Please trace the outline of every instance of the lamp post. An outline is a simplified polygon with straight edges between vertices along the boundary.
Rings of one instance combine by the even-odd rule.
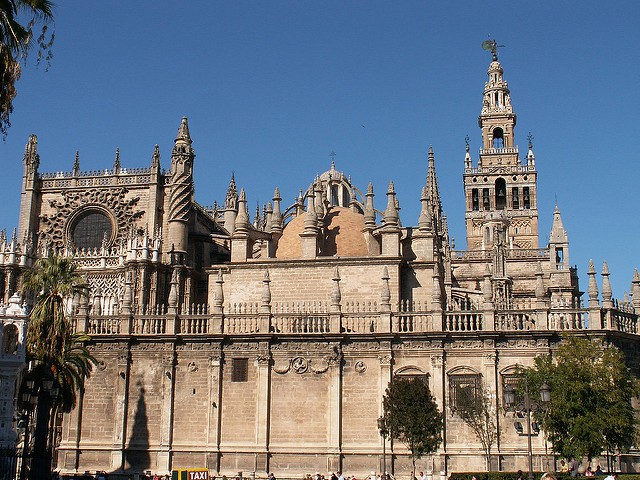
[[[20,470],[20,480],[32,479],[49,478],[51,473],[51,455],[50,428],[51,414],[59,395],[59,388],[50,371],[38,363],[34,368],[30,368],[26,373],[22,384],[20,397],[23,414],[20,420],[24,427],[22,463]]]
[[[388,430],[383,416],[382,416],[377,419],[378,430],[382,438],[383,451],[383,455],[382,474],[383,478],[386,478],[386,471],[387,473],[386,464],[386,438],[388,434]]]
[[[524,396],[521,402],[516,402],[516,393],[514,387],[510,384],[504,387],[504,402],[507,409],[514,411],[525,411],[527,422],[527,429],[528,467],[528,476],[529,480],[534,480],[533,469],[533,465],[531,419],[531,413],[539,410],[542,406],[550,401],[550,386],[545,381],[540,388],[540,400],[538,401],[532,399],[529,393],[528,379],[524,377]]]

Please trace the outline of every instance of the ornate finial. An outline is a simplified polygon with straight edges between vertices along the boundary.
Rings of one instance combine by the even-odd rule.
[[[335,169],[335,159],[336,155],[335,151],[332,150],[330,154],[328,155],[331,157],[332,161],[332,169]]]
[[[114,163],[114,172],[117,173],[119,172],[121,167],[120,156],[120,152],[119,148],[116,148],[116,151]]]
[[[528,142],[528,148],[531,149],[533,148],[532,141],[534,138],[530,131],[527,136]]]
[[[158,167],[160,163],[160,152],[158,144],[156,144],[154,148],[154,151],[152,157],[152,167]]]
[[[75,158],[72,170],[75,177],[76,176],[77,176],[79,172],[80,168],[79,157],[79,151],[76,151]]]
[[[486,40],[482,43],[482,47],[483,49],[491,52],[492,54],[492,58],[493,62],[498,60],[497,49],[498,48],[504,47],[504,45],[498,45],[496,40],[494,39],[492,40]]]
[[[467,135],[465,135],[466,152],[470,152],[469,136]]]

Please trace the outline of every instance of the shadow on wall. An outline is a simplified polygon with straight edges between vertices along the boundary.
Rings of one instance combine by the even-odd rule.
[[[136,385],[140,392],[136,407],[131,434],[124,453],[125,460],[124,471],[131,472],[142,473],[150,468],[149,439],[148,419],[146,410],[145,391],[140,380]]]

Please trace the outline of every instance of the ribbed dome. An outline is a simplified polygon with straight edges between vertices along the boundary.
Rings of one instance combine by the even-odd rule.
[[[365,256],[369,253],[363,232],[365,227],[364,222],[364,216],[343,207],[334,207],[324,216],[325,226],[325,236],[322,242],[320,256],[337,256],[344,257]],[[287,224],[279,241],[276,253],[276,258],[285,259],[301,258],[301,240],[300,235],[304,230],[304,213],[291,221]]]

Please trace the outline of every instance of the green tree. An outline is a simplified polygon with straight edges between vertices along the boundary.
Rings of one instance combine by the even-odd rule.
[[[486,389],[478,394],[471,386],[464,386],[456,391],[456,412],[460,417],[472,430],[480,442],[484,451],[487,471],[491,469],[491,450],[499,438],[499,430],[497,426],[495,404],[490,392]]]
[[[405,444],[411,454],[412,464],[412,479],[415,475],[415,461],[422,456],[435,452],[442,441],[442,415],[426,383],[420,379],[412,378],[394,377],[386,390],[383,400],[383,416],[379,428],[389,438],[398,440]]]
[[[26,59],[27,55],[33,44],[35,26],[41,26],[41,31],[36,40],[38,47],[38,63],[44,56],[47,63],[52,58],[51,48],[53,44],[54,34],[47,35],[48,27],[53,21],[52,9],[53,5],[49,0],[0,0],[0,132],[5,138],[10,124],[10,115],[13,110],[13,101],[17,93],[15,85],[21,74],[21,62]]]
[[[29,374],[37,383],[41,390],[38,400],[32,471],[34,478],[48,478],[50,471],[53,425],[58,411],[69,412],[76,406],[78,393],[83,391],[85,379],[89,377],[97,361],[84,344],[90,339],[86,334],[74,332],[66,311],[67,302],[80,295],[87,295],[88,291],[83,279],[77,272],[72,260],[52,255],[46,258],[38,259],[33,268],[25,273],[24,288],[37,296],[31,313],[27,329],[27,353],[29,360],[33,360],[36,366]],[[54,388],[44,393],[45,380],[51,382]]]
[[[638,381],[626,366],[623,353],[614,346],[603,345],[601,340],[570,336],[563,340],[554,354],[535,358],[535,366],[522,371],[527,378],[530,391],[537,391],[545,380],[551,389],[551,399],[544,409],[534,413],[535,419],[544,429],[556,452],[566,458],[586,456],[590,459],[604,452],[627,451],[635,439],[637,422],[631,400],[639,394]]]

